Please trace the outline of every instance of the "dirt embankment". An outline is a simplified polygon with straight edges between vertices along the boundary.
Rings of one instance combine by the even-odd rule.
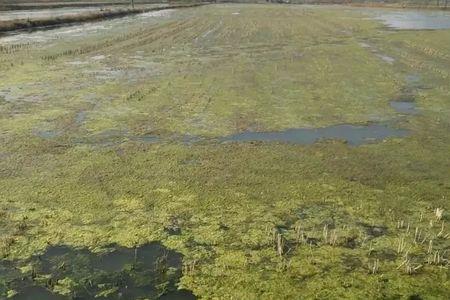
[[[48,0],[50,1],[40,0],[26,0],[20,1],[4,0],[0,0],[0,11],[19,10],[36,10],[43,9],[66,8],[95,7],[116,6],[126,6],[130,5],[131,0],[106,0],[84,1],[76,1],[62,0],[56,1]],[[166,4],[169,2],[165,0],[136,0],[133,2],[137,5],[154,4]]]
[[[29,10],[42,9],[65,8],[91,7],[100,7],[108,5],[108,6],[113,5],[128,5],[131,3],[129,2],[114,2],[110,3],[106,2],[67,2],[45,3],[23,3],[25,4],[17,3],[12,4],[8,3],[0,3],[0,11],[19,10]]]
[[[208,3],[195,3],[193,4],[183,4],[163,5],[156,7],[146,8],[112,9],[100,11],[55,17],[55,16],[46,18],[26,19],[21,19],[4,21],[0,21],[0,32],[4,32],[24,29],[28,29],[40,27],[44,27],[86,22],[96,21],[104,19],[122,17],[128,15],[143,13],[153,11],[157,11],[166,9],[185,8],[199,6],[207,4]]]

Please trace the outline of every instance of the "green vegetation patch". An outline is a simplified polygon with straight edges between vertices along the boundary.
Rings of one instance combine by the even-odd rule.
[[[97,284],[93,289],[99,297],[114,299],[120,291],[119,277],[131,279],[134,286],[145,286],[156,280],[157,288],[145,296],[158,296],[176,289],[186,289],[204,299],[312,299],[405,298],[441,299],[450,293],[449,249],[450,143],[448,64],[446,57],[449,35],[447,30],[425,31],[393,31],[366,17],[360,11],[323,7],[259,5],[217,5],[171,12],[148,23],[123,20],[113,30],[95,31],[82,36],[63,35],[46,43],[32,42],[22,47],[7,46],[0,54],[0,251],[0,297],[16,297],[20,291],[13,278],[22,276],[31,283],[61,296],[74,295],[91,279]],[[395,127],[407,129],[411,135],[354,146],[335,140],[322,140],[309,146],[278,142],[221,142],[220,137],[246,131],[275,131],[290,128],[313,128],[341,124],[370,124],[384,121]],[[175,270],[165,269],[162,281],[129,263],[114,272],[94,272],[93,279],[76,268],[91,268],[97,257],[112,245],[133,249],[154,242],[178,257]],[[59,247],[72,250],[77,259],[64,262],[67,267],[41,271],[33,259]],[[389,102],[406,97],[416,105],[417,114],[407,115],[396,112]],[[8,266],[19,263],[21,267],[10,275]],[[392,57],[394,61],[383,60],[378,54]]]

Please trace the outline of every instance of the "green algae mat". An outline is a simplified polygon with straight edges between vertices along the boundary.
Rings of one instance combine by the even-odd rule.
[[[392,12],[326,6],[236,5],[231,4],[155,12],[108,21],[0,36],[0,283],[0,299],[446,299],[450,293],[450,29],[394,28],[377,17]]]

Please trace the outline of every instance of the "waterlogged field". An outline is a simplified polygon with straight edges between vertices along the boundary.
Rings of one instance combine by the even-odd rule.
[[[0,298],[25,299],[118,298],[207,299],[446,299],[450,293],[450,155],[450,31],[447,26],[415,28],[396,29],[392,19],[380,18],[390,11],[298,6],[264,5],[211,5],[198,8],[166,11],[77,26],[0,37]]]

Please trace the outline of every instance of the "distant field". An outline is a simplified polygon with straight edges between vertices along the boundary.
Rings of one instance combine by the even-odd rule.
[[[450,26],[446,12],[390,9],[365,9],[337,6],[261,5],[218,4],[180,10],[167,10],[42,31],[22,32],[0,37],[0,258],[0,298],[43,295],[42,299],[93,299],[133,299],[184,296],[180,299],[399,299],[446,299],[450,293]]]

